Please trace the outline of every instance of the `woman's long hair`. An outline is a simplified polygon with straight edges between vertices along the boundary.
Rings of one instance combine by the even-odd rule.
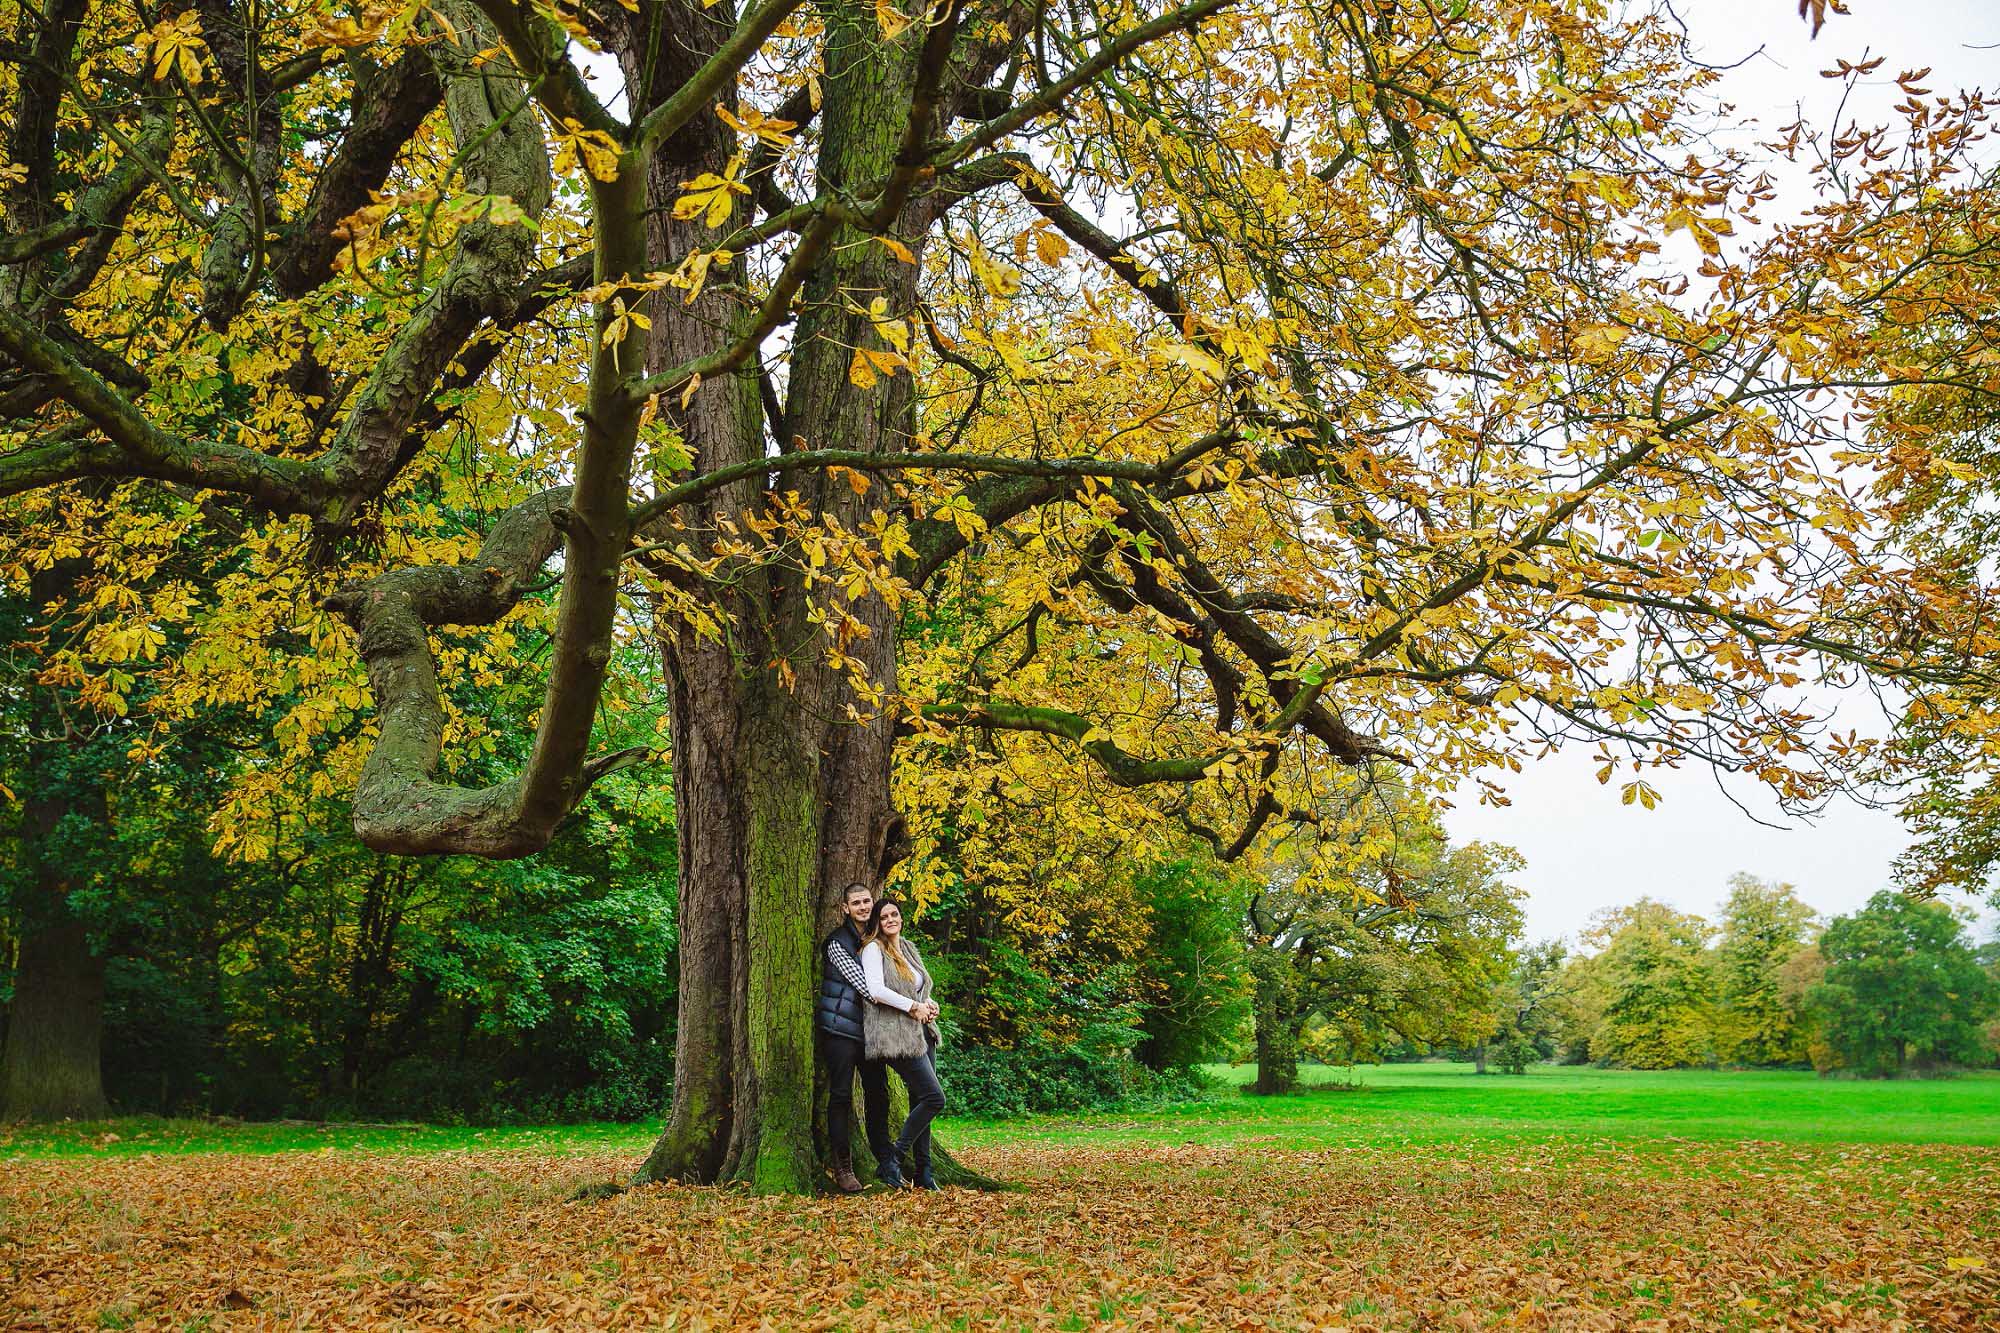
[[[885,909],[895,907],[903,918],[904,930],[908,924],[908,914],[899,901],[885,896],[875,902],[862,939],[863,947],[872,942],[880,942],[885,956],[892,962],[901,978],[907,981],[916,981],[917,974],[904,953],[901,942],[901,930],[895,939],[883,938],[880,933],[880,920]]]

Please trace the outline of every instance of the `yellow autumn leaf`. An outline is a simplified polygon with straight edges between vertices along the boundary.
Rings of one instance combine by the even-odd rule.
[[[1011,297],[1019,291],[1021,280],[1019,271],[995,258],[975,243],[969,255],[969,262],[976,278],[988,293],[996,297]]]
[[[1729,219],[1721,217],[1704,218],[1697,215],[1685,206],[1676,206],[1665,213],[1662,219],[1663,230],[1668,234],[1681,230],[1687,230],[1704,254],[1711,257],[1720,256],[1719,236],[1734,234],[1734,225]]]
[[[200,57],[203,44],[197,15],[191,9],[169,19],[163,19],[154,25],[141,40],[149,47],[154,79],[163,81],[176,71],[189,83],[199,82],[202,68]]]
[[[1184,365],[1213,382],[1221,382],[1225,373],[1222,363],[1214,357],[1189,344],[1176,343],[1165,349],[1164,356],[1168,361]]]
[[[580,161],[591,176],[600,181],[611,182],[618,178],[620,149],[616,141],[605,131],[586,129],[574,119],[563,118],[555,133],[557,153],[553,168],[559,173],[569,172]]]
[[[733,253],[725,248],[711,251],[697,251],[689,254],[667,280],[669,284],[684,291],[683,304],[691,304],[703,289],[711,266],[728,267],[733,259]]]
[[[851,359],[848,374],[849,381],[858,387],[865,388],[873,387],[879,378],[862,349],[856,348]]]
[[[893,375],[896,370],[907,366],[906,360],[900,353],[863,348],[856,348],[850,363],[848,374],[849,381],[862,388],[872,387],[881,375]]]
[[[897,9],[887,0],[875,0],[875,12],[880,30],[885,38],[893,41],[912,25],[912,19]]]
[[[733,114],[725,105],[718,103],[715,108],[716,115],[727,125],[740,133],[750,134],[774,148],[783,150],[793,141],[789,132],[797,128],[796,122],[766,116],[760,109],[746,106]]]
[[[735,178],[741,164],[741,158],[731,161],[721,176],[704,172],[693,179],[683,182],[683,192],[673,205],[672,214],[675,219],[684,221],[701,216],[708,227],[715,228],[725,224],[733,210],[736,195],[748,195],[749,188]]]
[[[949,519],[965,540],[975,540],[987,531],[987,522],[975,510],[969,497],[959,493],[951,496],[933,512],[932,517]]]
[[[1035,371],[1015,342],[1004,335],[996,333],[990,338],[991,345],[1011,374],[1021,380],[1029,380],[1035,376]]]
[[[1621,325],[1611,324],[1593,324],[1585,327],[1576,334],[1573,345],[1578,358],[1587,363],[1600,363],[1609,359],[1629,335],[1630,330]]]
[[[358,19],[342,16],[325,16],[305,35],[304,46],[314,49],[329,47],[351,48],[369,45],[381,37],[389,17],[386,12],[365,14]]]
[[[628,307],[623,296],[613,297],[611,312],[612,316],[607,322],[602,337],[602,345],[611,349],[614,368],[619,365],[619,349],[633,328],[650,329],[650,319],[635,307]]]
[[[917,261],[913,253],[908,246],[901,241],[887,235],[878,235],[873,238],[901,262],[914,265]]]

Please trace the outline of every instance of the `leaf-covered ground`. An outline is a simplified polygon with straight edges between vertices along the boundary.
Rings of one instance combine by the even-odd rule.
[[[989,1328],[1821,1327],[1995,1328],[2000,1315],[2000,1152],[1982,1147],[1555,1143],[1486,1150],[1103,1144],[1083,1135],[1071,1142],[976,1148],[973,1163],[1022,1184],[1020,1191],[799,1201],[665,1186],[572,1203],[574,1188],[630,1169],[629,1156],[506,1152],[223,1154],[98,1159],[12,1159],[0,1173],[0,1325],[15,1328],[543,1328],[632,1327]]]

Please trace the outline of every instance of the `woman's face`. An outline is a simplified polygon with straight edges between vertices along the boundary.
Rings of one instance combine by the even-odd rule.
[[[900,908],[893,905],[883,907],[878,923],[878,930],[881,935],[892,938],[899,936],[901,924]]]

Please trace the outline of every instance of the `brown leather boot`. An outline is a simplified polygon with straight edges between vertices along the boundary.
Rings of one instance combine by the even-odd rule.
[[[864,1187],[854,1172],[851,1155],[845,1152],[832,1156],[831,1165],[836,1189],[843,1194],[852,1194],[862,1192]]]

